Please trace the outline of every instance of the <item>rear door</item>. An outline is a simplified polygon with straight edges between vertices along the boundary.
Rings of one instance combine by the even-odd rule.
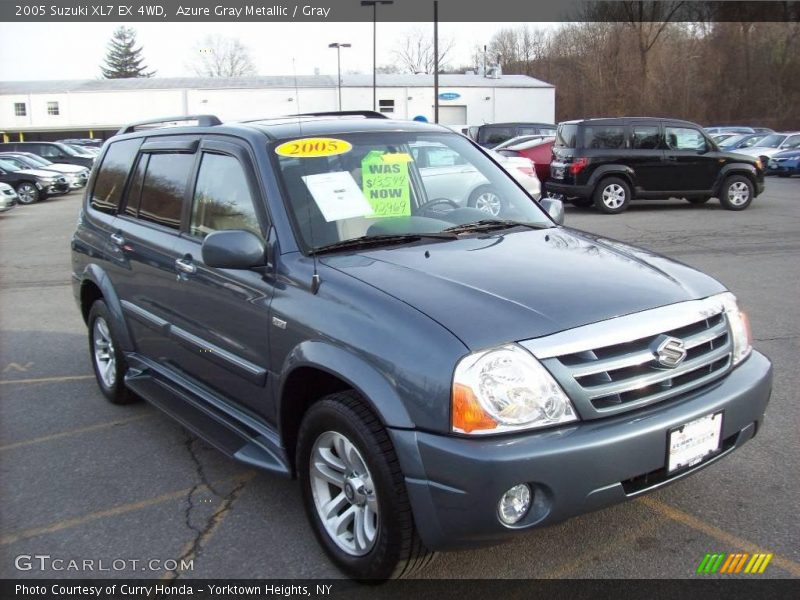
[[[678,192],[692,192],[711,193],[719,170],[717,155],[702,132],[697,128],[681,125],[671,125],[666,122],[664,129],[666,146],[665,151],[665,161],[669,164],[664,177],[670,181],[668,190]]]
[[[668,176],[668,169],[664,160],[663,133],[660,122],[655,121],[632,121],[630,125],[630,153],[627,158],[627,162],[634,171],[635,185],[641,193],[661,192],[670,189],[671,182]]]
[[[216,269],[203,264],[202,241],[209,233],[226,230],[246,230],[266,241],[269,229],[266,205],[247,146],[237,139],[210,135],[202,143],[189,206],[185,214],[183,231],[175,244],[175,291],[168,300],[173,322],[173,335],[179,343],[176,356],[176,364],[182,371],[209,388],[272,421],[274,417],[274,406],[269,390],[268,373],[270,310],[274,281],[258,270]]]

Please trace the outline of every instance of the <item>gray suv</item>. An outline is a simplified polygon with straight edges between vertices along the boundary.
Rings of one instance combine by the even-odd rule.
[[[685,265],[619,242],[563,227],[563,208],[558,200],[535,201],[472,141],[437,125],[389,120],[372,112],[304,115],[228,125],[204,115],[188,126],[157,128],[154,122],[126,127],[105,145],[89,184],[72,245],[73,291],[89,330],[89,350],[100,390],[113,403],[145,398],[234,459],[299,481],[308,516],[318,540],[338,567],[357,579],[379,579],[410,574],[440,551],[498,542],[516,534],[635,497],[692,474],[736,450],[759,431],[771,391],[771,362],[752,348],[748,322],[732,294],[717,281]],[[499,216],[463,205],[441,185],[432,196],[411,150],[418,144],[442,144],[482,175],[503,203]]]

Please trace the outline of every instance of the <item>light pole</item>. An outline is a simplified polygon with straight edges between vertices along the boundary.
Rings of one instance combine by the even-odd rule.
[[[394,3],[394,0],[361,0],[361,6],[372,6],[373,10],[373,110],[377,112],[377,99],[376,84],[377,74],[376,55],[377,33],[377,5],[390,5]]]
[[[337,70],[338,92],[338,110],[341,111],[342,109],[342,90],[341,67],[341,61],[340,52],[341,48],[350,48],[352,44],[346,43],[331,43],[328,47],[337,49]]]

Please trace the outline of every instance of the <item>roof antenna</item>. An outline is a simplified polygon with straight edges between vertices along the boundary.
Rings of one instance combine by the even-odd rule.
[[[312,294],[316,295],[320,287],[321,281],[318,273],[317,258],[315,248],[313,229],[313,225],[311,213],[311,205],[307,202],[307,214],[309,226],[309,232],[312,249],[313,272],[311,286]],[[303,134],[302,126],[299,91],[298,81],[296,71],[295,57],[292,57],[292,61],[294,82],[298,121],[298,127],[301,138]],[[308,175],[305,169],[305,163],[301,160],[301,165],[303,165],[303,172]]]

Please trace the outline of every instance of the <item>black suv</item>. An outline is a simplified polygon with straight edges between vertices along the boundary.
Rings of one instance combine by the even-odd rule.
[[[70,164],[90,168],[92,168],[95,159],[72,148],[66,144],[58,142],[8,142],[6,143],[0,143],[0,152],[22,152],[34,154],[55,163]]]
[[[89,332],[90,357],[101,392],[115,404],[143,397],[234,458],[270,472],[300,479],[303,501],[318,541],[341,569],[361,579],[406,574],[427,563],[432,552],[497,542],[519,533],[634,497],[692,474],[735,451],[759,431],[771,391],[771,362],[752,348],[749,326],[733,295],[710,276],[646,251],[560,226],[564,206],[556,200],[535,201],[474,142],[439,125],[387,119],[375,112],[324,114],[226,124],[209,115],[186,127],[127,127],[106,143],[91,179],[72,244],[73,290]],[[497,217],[459,203],[464,188],[458,177],[443,178],[418,167],[413,151],[434,145],[481,176],[503,202]]]
[[[564,195],[576,206],[594,206],[603,213],[614,214],[624,211],[633,199],[662,199],[681,196],[694,204],[701,204],[716,196],[724,208],[731,210],[744,210],[764,190],[764,168],[759,159],[721,151],[700,126],[686,121],[654,118],[602,118],[559,123],[550,170],[551,178],[546,183],[547,193]]]

